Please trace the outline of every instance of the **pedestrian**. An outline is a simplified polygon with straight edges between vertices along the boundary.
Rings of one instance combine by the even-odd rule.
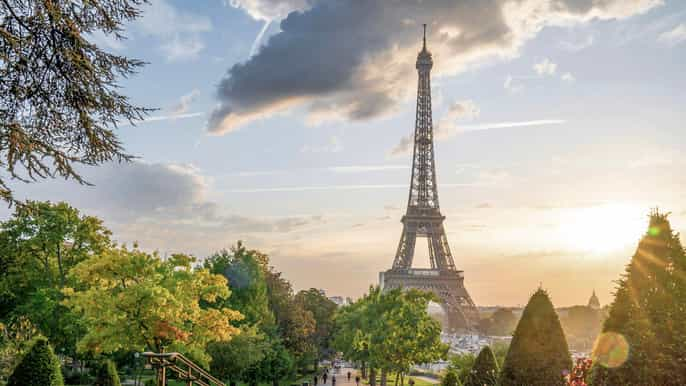
[[[331,380],[332,386],[335,386],[336,384],[336,379],[335,375],[332,375],[332,379]]]
[[[325,371],[322,377],[323,377],[323,384],[326,384],[327,380],[327,374],[326,369]]]
[[[347,378],[348,382],[350,381],[351,377],[351,373],[349,370],[347,373]]]
[[[356,375],[355,380],[357,386],[359,386],[360,380],[360,376],[358,375]]]
[[[314,376],[314,385],[317,386],[318,384],[318,378],[316,374]]]

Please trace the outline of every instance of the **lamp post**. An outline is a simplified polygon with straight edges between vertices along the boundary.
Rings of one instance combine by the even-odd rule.
[[[138,362],[140,355],[137,351],[134,354],[134,369],[135,373],[134,386],[139,386],[140,382],[139,382],[141,370],[139,369]]]

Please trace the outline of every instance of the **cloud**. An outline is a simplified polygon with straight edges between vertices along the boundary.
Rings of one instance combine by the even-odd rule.
[[[171,111],[172,115],[179,115],[187,113],[191,104],[196,100],[200,93],[199,89],[194,89],[190,92],[180,97],[179,102],[175,105],[171,107]]]
[[[508,74],[505,79],[503,85],[503,87],[507,90],[512,93],[516,93],[522,90],[524,86],[523,85],[522,79],[528,78],[530,77],[515,77],[510,74]]]
[[[682,23],[670,30],[662,33],[658,36],[658,41],[673,46],[686,41],[686,23]]]
[[[538,75],[543,76],[550,76],[555,74],[557,69],[557,64],[553,62],[548,58],[544,58],[541,62],[534,64],[533,68]]]
[[[583,40],[563,41],[560,42],[559,45],[564,50],[572,52],[577,52],[589,47],[594,44],[594,35],[588,35]]]
[[[540,120],[518,121],[487,123],[468,125],[458,125],[450,129],[440,129],[439,134],[435,135],[434,140],[442,140],[450,138],[462,132],[509,128],[535,126],[564,124],[567,120],[555,119],[542,119]],[[398,144],[390,150],[390,155],[393,156],[402,155],[411,153],[413,145],[413,139],[407,136],[403,136]]]
[[[574,76],[574,75],[569,72],[565,72],[561,77],[561,80],[568,83],[572,83],[576,81],[576,79]]]
[[[310,7],[311,0],[226,0],[225,4],[244,10],[249,15],[255,20],[268,21],[278,20],[282,19],[294,11],[304,11]]]
[[[434,138],[437,140],[448,138],[455,135],[457,131],[456,122],[461,119],[472,119],[476,117],[480,114],[480,110],[476,104],[471,100],[466,100],[462,101],[456,101],[452,103],[439,121],[434,126]],[[411,153],[414,144],[411,136],[403,136],[398,143],[390,152],[391,157]]]
[[[169,62],[196,58],[205,46],[200,34],[212,31],[212,25],[209,18],[180,10],[163,0],[155,0],[143,9],[143,17],[135,21],[132,26],[133,34],[139,34],[153,36],[163,41],[159,48]]]
[[[305,145],[299,150],[303,153],[337,153],[342,151],[344,147],[341,139],[337,136],[331,136],[328,143],[323,145]]]
[[[299,9],[303,12],[292,12],[280,22],[280,31],[271,37],[254,56],[229,68],[217,89],[218,106],[211,115],[206,129],[215,134],[223,134],[254,121],[297,106],[303,106],[309,111],[327,117],[343,117],[349,120],[365,120],[389,114],[412,94],[416,83],[414,63],[420,43],[420,23],[430,21],[428,41],[435,60],[434,74],[438,76],[451,75],[488,60],[513,58],[518,54],[523,44],[534,37],[546,26],[568,26],[596,19],[617,19],[643,12],[659,4],[659,0],[605,0],[601,2],[570,0],[549,1],[531,0],[517,2],[502,0],[468,1],[442,0],[420,3],[415,0],[321,1],[308,3],[303,11],[303,3],[284,1],[233,1],[255,18],[270,20],[285,12],[267,12],[273,7],[285,5],[287,10]]]

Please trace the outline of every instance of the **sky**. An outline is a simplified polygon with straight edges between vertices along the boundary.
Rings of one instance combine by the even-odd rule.
[[[314,287],[333,295],[357,297],[378,281],[378,273],[391,267],[400,234],[409,185],[417,76],[414,64],[421,42],[421,24],[428,24],[428,48],[433,54],[432,86],[438,189],[449,242],[457,267],[464,270],[466,287],[477,305],[522,305],[539,285],[548,290],[556,306],[585,304],[594,288],[603,304],[611,302],[613,289],[647,225],[647,215],[654,206],[670,213],[674,230],[686,232],[686,136],[684,132],[686,97],[686,2],[675,0],[344,0],[217,0],[195,1],[152,0],[141,19],[125,25],[126,41],[95,33],[90,39],[108,50],[148,62],[137,75],[122,81],[123,91],[138,105],[157,108],[144,122],[119,127],[116,131],[128,152],[139,157],[131,164],[112,164],[82,170],[94,187],[59,181],[12,185],[19,197],[68,202],[85,213],[102,217],[117,241],[166,254],[184,252],[203,258],[242,239],[247,246],[268,253],[274,266],[299,289]],[[418,248],[417,266],[427,265],[426,251]]]

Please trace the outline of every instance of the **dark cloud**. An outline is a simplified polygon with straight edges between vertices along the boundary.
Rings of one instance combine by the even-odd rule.
[[[390,111],[414,89],[414,59],[420,43],[420,23],[430,23],[429,35],[430,47],[435,56],[435,74],[451,74],[487,58],[506,58],[514,56],[525,41],[536,35],[543,27],[551,25],[567,25],[596,18],[605,19],[629,16],[659,4],[658,0],[597,0],[518,1],[494,0],[469,1],[443,0],[428,1],[406,0],[321,0],[307,3],[308,8],[290,1],[277,2],[271,6],[285,5],[283,9],[298,9],[303,12],[292,12],[281,23],[280,32],[272,36],[259,52],[247,61],[231,67],[217,89],[219,105],[212,113],[208,123],[208,131],[217,134],[226,133],[239,126],[295,105],[305,104],[319,118],[369,119]],[[248,3],[272,3],[276,1],[238,1],[255,18],[254,9]]]

